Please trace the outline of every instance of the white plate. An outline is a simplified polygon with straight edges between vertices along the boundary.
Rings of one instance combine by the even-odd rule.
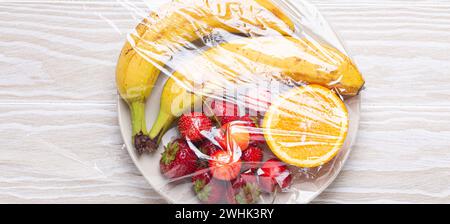
[[[142,156],[138,156],[132,144],[130,113],[127,105],[119,96],[118,103],[118,113],[121,132],[123,138],[127,149],[134,162],[142,174],[154,189],[158,192],[170,203],[198,203],[189,180],[175,183],[170,183],[160,174],[159,162],[163,148],[162,146],[165,145],[178,134],[175,128],[170,129],[164,136],[160,145],[157,151],[151,154],[146,154]],[[308,203],[323,191],[336,177],[342,168],[349,154],[358,129],[360,109],[361,96],[356,96],[346,100],[345,103],[349,112],[350,121],[348,135],[343,147],[335,158],[324,166],[312,170],[314,175],[305,175],[305,173],[296,176],[289,192],[281,193],[275,197],[274,203]],[[339,39],[331,28],[316,9],[315,7],[302,1],[297,1],[289,3],[295,7],[294,13],[298,14],[303,18],[302,23],[317,35],[322,36],[324,40],[341,50],[345,51]],[[167,76],[161,75],[157,82],[151,95],[147,102],[146,109],[147,127],[151,127],[159,110],[160,96],[163,86]],[[267,197],[263,197],[261,202],[266,203],[272,202],[272,198]]]
[[[142,174],[154,189],[158,192],[170,203],[198,203],[189,180],[171,183],[160,173],[159,162],[163,148],[170,140],[178,136],[177,128],[172,128],[166,133],[162,139],[162,143],[156,152],[139,156],[136,152],[132,144],[130,114],[127,104],[119,98],[118,103],[118,109],[120,129],[127,149],[134,162]],[[303,175],[295,179],[290,192],[278,194],[274,202],[277,203],[308,203],[324,190],[335,178],[342,168],[349,154],[353,142],[356,136],[359,122],[360,104],[360,96],[356,96],[345,101],[349,114],[350,119],[348,135],[343,147],[337,156],[330,162],[318,169],[313,170],[315,177]],[[157,81],[152,95],[148,101],[146,107],[147,125],[149,128],[155,119],[159,109],[159,97],[166,77],[164,76]],[[271,197],[263,198],[262,202],[272,202]]]

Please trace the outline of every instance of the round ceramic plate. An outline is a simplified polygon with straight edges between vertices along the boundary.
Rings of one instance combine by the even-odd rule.
[[[261,198],[260,203],[308,203],[323,191],[335,178],[342,168],[349,154],[358,129],[361,98],[359,95],[345,100],[350,119],[348,135],[343,147],[338,154],[333,160],[322,166],[313,170],[303,170],[294,180],[289,192],[280,193],[273,197],[269,196]],[[130,113],[127,104],[118,96],[118,113],[121,132],[123,138],[127,149],[134,162],[142,174],[153,188],[163,196],[169,203],[199,203],[193,191],[191,182],[189,180],[185,181],[170,182],[160,173],[159,162],[163,148],[170,140],[179,136],[176,128],[170,129],[163,137],[160,146],[156,152],[139,156],[136,152],[132,144],[131,121]],[[311,32],[319,36],[323,39],[337,48],[345,52],[345,50],[336,34],[317,10],[311,5],[302,1],[295,1],[295,3],[287,3],[286,7],[288,8],[291,14],[302,18],[301,25],[307,28]],[[161,75],[157,82],[151,95],[147,102],[146,109],[147,127],[151,127],[158,113],[159,109],[160,97],[164,83],[167,79],[167,76]]]

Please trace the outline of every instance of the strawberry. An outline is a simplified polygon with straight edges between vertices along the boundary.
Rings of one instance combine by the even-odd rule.
[[[265,141],[264,135],[261,128],[259,127],[258,122],[258,118],[256,117],[252,117],[248,115],[246,115],[238,119],[244,122],[243,124],[248,127],[249,132],[250,136],[250,144],[252,145],[256,145],[259,143],[264,143]]]
[[[255,168],[250,168],[246,170],[242,172],[241,171],[240,177],[246,181],[253,182],[257,182],[257,178],[256,173],[257,169]]]
[[[193,151],[189,147],[185,140],[181,139],[178,139],[171,142],[166,146],[164,151],[160,160],[160,171],[168,178],[176,178],[184,176],[190,174],[195,171],[197,163],[197,157]]]
[[[217,151],[221,150],[222,149],[218,146],[214,144],[210,141],[206,141],[200,145],[200,151],[204,154],[209,156],[213,154]]]
[[[262,149],[256,146],[251,146],[246,149],[246,150],[242,152],[241,159],[244,163],[244,167],[254,168],[255,167],[259,166],[259,163],[262,162],[263,157],[263,153]]]
[[[202,131],[207,131],[211,129],[212,127],[212,123],[210,119],[205,115],[203,113],[197,112],[190,112],[192,113],[183,114],[180,118],[178,122],[178,128],[180,132],[181,135],[186,139],[195,142],[204,139],[204,136],[202,135]]]
[[[237,204],[236,200],[235,199],[235,192],[233,188],[233,182],[226,182],[225,185],[225,192],[224,190],[225,198],[225,202],[229,204]]]
[[[207,141],[202,142],[199,148],[202,154],[198,155],[199,158],[197,167],[202,168],[207,168],[209,167],[209,163],[208,161],[209,157],[208,157],[217,151],[222,150],[219,146],[217,146],[210,141],[209,141],[205,140]]]
[[[220,181],[212,179],[209,183],[205,185],[202,189],[198,191],[196,195],[201,202],[208,204],[212,204],[219,203],[222,199],[223,194],[226,189],[225,188]]]
[[[192,181],[194,188],[195,193],[198,194],[206,185],[210,183],[211,179],[212,179],[211,174],[208,169],[201,168],[197,168],[194,175],[192,177]]]
[[[226,129],[225,127],[221,127],[217,129],[216,128],[214,135],[215,133],[214,139],[218,144],[222,150],[227,150],[226,133]]]
[[[249,139],[250,137],[245,126],[242,125],[243,123],[239,121],[235,121],[226,124],[222,126],[219,130],[215,139],[219,144],[223,150],[233,151],[238,150],[242,151],[246,150],[249,144]]]
[[[292,180],[292,176],[286,164],[282,163],[279,159],[273,158],[266,161],[258,171],[260,185],[263,190],[267,192],[274,192],[277,187],[281,188],[282,191],[290,186]]]
[[[240,171],[241,167],[241,163],[240,159],[233,156],[233,153],[226,151],[216,151],[215,153],[211,155],[211,160],[209,161],[209,165],[211,169],[211,172],[214,178],[221,180],[231,180],[235,179],[238,175]]]
[[[231,187],[232,188],[231,193],[231,197],[229,196],[228,195],[227,199],[229,203],[246,204],[252,204],[257,202],[261,193],[261,190],[255,180],[246,179],[241,176],[240,176],[233,181]]]
[[[239,109],[237,105],[226,101],[224,100],[219,100],[215,99],[217,100],[212,101],[210,106],[213,114],[218,118],[221,124],[222,125],[239,119]]]
[[[239,120],[240,117],[238,116],[224,116],[222,117],[217,118],[219,119],[219,120],[222,125],[235,121]]]

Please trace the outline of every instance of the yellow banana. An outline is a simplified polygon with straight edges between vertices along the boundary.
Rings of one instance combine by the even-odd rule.
[[[121,96],[129,105],[132,116],[132,128],[133,142],[138,152],[152,151],[155,147],[154,136],[148,136],[145,123],[145,102],[150,94],[164,64],[179,50],[195,40],[210,34],[215,30],[223,30],[233,33],[239,33],[249,36],[255,36],[272,34],[289,35],[293,32],[294,24],[286,15],[269,0],[177,0],[165,11],[151,14],[149,18],[138,25],[136,34],[130,34],[121,52],[116,70],[116,80],[118,90]]]
[[[266,65],[275,70],[280,72],[281,75],[296,82],[304,82],[312,84],[318,84],[329,88],[338,90],[341,95],[352,96],[357,95],[364,84],[364,79],[351,59],[334,47],[309,40],[305,38],[281,37],[283,38],[257,38],[250,41],[245,40],[231,44],[222,44],[223,50],[237,55],[241,55],[249,60]],[[217,60],[217,56],[209,58],[219,64],[224,60]]]
[[[156,121],[150,132],[150,136],[163,135],[166,129],[178,115],[184,112],[201,99],[202,95],[212,95],[220,89],[232,84],[238,87],[242,85],[256,83],[262,80],[269,82],[274,79],[288,82],[296,82],[320,84],[331,89],[337,89],[341,94],[351,96],[357,94],[364,84],[363,76],[349,58],[338,50],[326,44],[315,43],[304,38],[300,39],[289,37],[260,37],[258,38],[246,38],[232,42],[222,44],[217,47],[208,50],[182,67],[169,78],[164,87],[162,94],[160,111]],[[172,105],[174,99],[188,99],[187,103]]]

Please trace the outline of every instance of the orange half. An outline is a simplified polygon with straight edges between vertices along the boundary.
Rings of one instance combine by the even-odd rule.
[[[348,113],[346,107],[341,99],[332,91],[324,87],[317,85],[305,85],[307,86],[297,87],[281,95],[269,108],[264,117],[263,124],[264,135],[268,145],[272,151],[278,158],[286,163],[300,167],[316,167],[324,164],[332,159],[342,147],[348,131]]]

